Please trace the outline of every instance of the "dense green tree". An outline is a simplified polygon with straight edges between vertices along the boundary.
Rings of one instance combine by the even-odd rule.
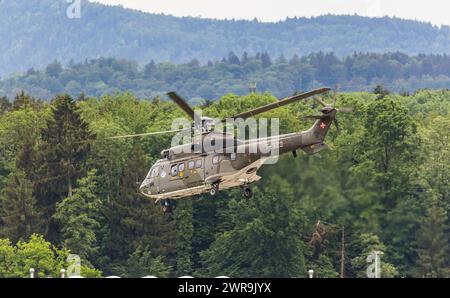
[[[135,251],[130,255],[125,264],[121,266],[115,270],[121,277],[136,278],[140,278],[146,276],[155,276],[159,278],[164,278],[169,276],[171,269],[171,267],[165,263],[164,259],[165,258],[161,256],[153,257],[148,247],[142,249],[141,247],[137,247]]]
[[[95,137],[90,131],[87,123],[81,119],[79,110],[74,101],[69,95],[61,95],[56,97],[52,107],[52,114],[47,120],[47,125],[41,132],[42,143],[39,149],[40,153],[39,161],[40,165],[39,172],[40,180],[36,181],[37,190],[36,195],[38,201],[38,205],[43,209],[44,217],[49,219],[49,225],[47,229],[47,234],[51,240],[57,239],[57,226],[50,220],[56,208],[56,204],[66,197],[71,197],[77,180],[85,175],[87,170],[86,167],[87,156],[90,150],[90,146],[89,142]]]
[[[153,202],[139,193],[138,187],[146,176],[148,169],[143,150],[138,143],[135,143],[132,151],[129,156],[120,179],[118,194],[107,203],[106,215],[109,223],[109,232],[107,250],[109,256],[112,260],[121,262],[127,259],[129,255],[135,251],[137,247],[150,247],[155,255],[167,256],[173,251],[174,241],[174,222],[170,222],[165,219],[163,214]]]
[[[407,95],[424,88],[448,89],[450,78],[450,55],[429,55],[407,56],[399,52],[378,53],[359,53],[346,57],[341,57],[331,53],[318,52],[308,54],[302,57],[294,55],[288,63],[285,59],[276,59],[273,63],[271,56],[266,53],[243,57],[246,62],[240,62],[236,54],[215,62],[207,63],[193,59],[191,63],[175,64],[164,62],[151,62],[139,68],[135,61],[107,58],[90,59],[83,63],[72,64],[63,69],[58,77],[48,75],[45,71],[16,75],[0,81],[0,96],[16,97],[17,90],[25,90],[18,95],[27,99],[26,105],[37,108],[41,106],[42,102],[28,96],[27,92],[38,98],[49,99],[63,91],[77,98],[80,93],[98,97],[122,91],[132,91],[141,98],[153,98],[164,95],[167,90],[175,90],[187,98],[194,104],[206,99],[215,100],[224,94],[231,92],[242,96],[249,92],[249,83],[256,83],[257,92],[269,91],[277,97],[285,97],[294,93],[324,86],[339,85],[341,91],[363,90],[372,92],[381,98],[389,94],[387,90]],[[426,63],[432,64],[432,68],[424,67]]]
[[[334,277],[339,275],[341,252],[341,227],[345,225],[345,277],[366,277],[367,255],[374,249],[382,250],[382,277],[436,276],[438,271],[443,275],[449,261],[445,257],[449,211],[448,164],[448,116],[450,109],[449,92],[445,90],[421,90],[400,96],[392,92],[382,98],[372,93],[339,93],[336,97],[338,107],[351,106],[354,113],[339,113],[340,134],[331,129],[326,141],[332,149],[310,157],[299,150],[297,158],[284,154],[275,165],[266,165],[257,173],[264,178],[254,185],[255,198],[243,201],[240,189],[224,190],[213,201],[206,195],[187,200],[179,200],[172,216],[164,216],[157,205],[140,194],[138,188],[150,167],[160,156],[160,151],[170,146],[170,135],[134,139],[107,139],[113,136],[170,129],[171,119],[185,115],[176,105],[163,99],[147,100],[129,93],[110,95],[77,101],[76,108],[80,118],[98,138],[83,142],[83,130],[74,130],[58,139],[58,133],[68,130],[64,124],[52,126],[53,143],[48,142],[46,122],[56,123],[55,109],[57,104],[21,105],[0,115],[0,188],[3,195],[8,189],[24,203],[36,198],[38,211],[54,216],[45,206],[59,206],[54,224],[60,224],[61,234],[47,238],[55,245],[65,246],[82,255],[82,276],[99,276],[98,267],[108,275],[141,276],[158,272],[157,276],[213,276],[217,275],[242,276],[307,276],[306,270],[313,268],[317,277]],[[306,64],[321,68],[321,76],[340,72],[340,64],[326,53],[285,63],[278,58],[266,70],[274,91],[279,81],[288,82],[290,62],[297,64],[296,84],[304,84],[307,75],[317,76],[316,70],[303,68]],[[205,107],[205,114],[214,117],[225,117],[277,100],[271,93],[255,93],[244,96],[229,94]],[[262,116],[279,118],[281,133],[305,130],[312,124],[303,120],[302,116],[316,114],[318,106],[312,101],[304,101],[269,112]],[[51,162],[51,152],[66,148],[78,148],[78,141],[70,142],[73,138],[86,145],[85,157],[77,177],[73,177],[73,194],[69,197],[65,175],[49,181],[47,170],[59,173],[65,168],[65,157]],[[105,75],[112,69],[138,80],[141,76],[135,65],[122,61],[103,58],[74,67],[85,73],[86,80]],[[0,241],[0,275],[5,276],[28,276],[28,255],[18,259],[18,248],[5,239]],[[173,65],[155,64],[156,69],[146,83],[157,77],[160,82],[171,80],[176,83],[180,76],[199,79],[207,74],[202,66]],[[245,65],[216,61],[206,69],[218,75],[233,73],[233,78],[252,69],[262,69],[260,53],[257,58],[249,56]],[[344,62],[352,71],[365,77],[362,66],[384,62],[376,55],[357,54]],[[1,235],[27,244],[30,231],[17,232],[17,224],[2,220],[6,208],[0,207],[0,230],[9,225],[17,236]],[[386,67],[394,67],[396,63],[410,63],[407,56],[390,54],[382,57],[392,60]],[[317,244],[311,244],[319,220],[326,230]],[[57,276],[57,268],[48,271],[47,260],[37,270],[45,275]],[[218,83],[213,90],[218,94],[230,91],[226,84]],[[49,226],[47,216],[44,228],[50,231],[59,231],[56,227]],[[49,242],[33,240],[37,247],[45,247]],[[11,217],[19,223],[27,214]],[[237,88],[247,89],[246,83],[236,82]],[[326,102],[332,102],[334,95],[322,96]],[[433,199],[439,207],[430,214]],[[4,199],[1,204],[10,205],[15,200]],[[96,175],[88,175],[87,169],[96,169]],[[205,102],[196,97],[190,104]],[[65,249],[60,258],[65,259],[69,252]],[[281,78],[272,71],[283,70]],[[81,244],[82,248],[71,247],[70,243]],[[43,196],[44,185],[50,196]],[[54,259],[58,256],[50,244]],[[89,68],[99,68],[91,75]],[[433,60],[425,55],[418,59]],[[49,205],[40,204],[47,198]],[[66,75],[64,69],[60,79]]]
[[[0,115],[4,113],[10,109],[12,105],[8,98],[6,96],[2,96],[1,98],[0,96]]]
[[[367,268],[373,263],[368,263],[367,260],[369,255],[376,251],[384,253],[380,257],[380,271],[381,277],[386,278],[390,278],[398,276],[398,272],[395,266],[385,261],[386,257],[389,253],[386,249],[385,245],[380,241],[378,236],[373,234],[363,233],[357,237],[355,241],[351,243],[351,249],[354,254],[356,254],[351,260],[352,265],[353,269],[356,273],[356,277],[362,278],[367,277]]]
[[[417,275],[420,277],[433,277],[437,278],[450,277],[450,258],[449,260],[450,249],[448,241],[449,234],[448,230],[446,210],[439,206],[437,202],[433,201],[431,205],[427,210],[425,218],[422,220],[420,228],[417,234],[418,240],[418,266]]]
[[[33,184],[26,178],[24,173],[19,171],[10,175],[5,188],[0,191],[0,215],[2,223],[0,227],[0,237],[9,239],[15,242],[21,239],[27,239],[34,233],[40,231],[41,217],[36,205],[36,201],[33,195]]]
[[[305,266],[307,270],[313,270],[314,272],[314,277],[319,278],[335,278],[339,277],[339,274],[334,267],[333,262],[332,264],[332,259],[324,254],[322,254],[315,260],[306,262],[306,266]]]
[[[87,176],[78,180],[78,187],[74,189],[73,195],[66,198],[57,204],[56,211],[53,216],[59,223],[64,246],[85,259],[90,259],[98,249],[98,245],[96,236],[96,232],[100,229],[100,225],[99,221],[101,216],[99,213],[102,207],[102,202],[97,193],[97,179],[95,170],[89,172]]]
[[[205,276],[214,276],[225,275],[233,277],[304,277],[306,273],[304,261],[304,244],[300,241],[299,228],[303,220],[296,210],[291,209],[289,200],[281,200],[273,193],[257,193],[251,201],[233,201],[233,208],[235,215],[233,219],[234,229],[220,234],[207,250],[201,253]]]
[[[192,274],[193,270],[193,249],[192,245],[193,229],[193,206],[192,200],[182,200],[177,203],[176,208],[174,212],[174,218],[176,222],[176,266],[175,270],[177,275],[181,276],[188,275]]]
[[[0,278],[11,278],[20,276],[20,270],[17,263],[17,255],[15,247],[11,246],[11,241],[8,239],[0,239]]]
[[[24,278],[30,276],[30,269],[34,268],[34,277],[40,278],[49,277],[59,277],[61,269],[67,269],[74,263],[68,262],[69,251],[64,249],[58,249],[49,242],[45,240],[43,235],[33,234],[28,241],[19,241],[14,247],[8,239],[0,239],[0,277],[19,277]],[[101,271],[80,264],[80,272],[83,277],[101,277]]]
[[[40,135],[40,129],[45,125],[46,115],[46,111],[36,111],[30,108],[26,108],[6,113],[0,118],[0,173],[6,177],[9,173],[13,172],[17,166],[26,172],[27,178],[31,179],[32,173],[28,171],[27,167],[31,168],[35,165],[32,160],[28,160],[29,163],[23,168],[19,161],[23,158],[19,155],[23,154],[27,151],[31,152]]]

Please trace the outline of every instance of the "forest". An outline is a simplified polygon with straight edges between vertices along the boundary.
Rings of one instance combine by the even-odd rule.
[[[41,69],[56,59],[66,65],[72,58],[76,63],[102,56],[136,60],[140,64],[145,64],[156,58],[158,62],[187,63],[193,59],[201,59],[201,63],[224,57],[232,50],[240,57],[245,51],[253,56],[258,52],[267,52],[274,57],[282,56],[291,57],[295,54],[305,56],[317,51],[334,52],[339,58],[351,55],[355,52],[373,52],[378,53],[402,51],[409,55],[450,53],[450,26],[439,27],[428,23],[389,17],[371,18],[354,15],[326,15],[309,18],[290,18],[277,22],[265,22],[255,19],[251,21],[229,19],[225,20],[206,19],[199,17],[175,17],[170,15],[146,13],[117,6],[107,6],[85,0],[81,0],[81,11],[80,18],[68,18],[66,12],[69,5],[66,0],[1,0],[0,5],[0,75],[3,78],[15,72],[24,71],[30,68]]]
[[[178,201],[173,214],[166,215],[151,201],[138,194],[138,185],[162,150],[170,145],[170,135],[132,139],[110,140],[105,137],[170,129],[171,119],[184,116],[178,107],[157,97],[140,97],[128,91],[99,96],[57,94],[49,101],[21,92],[11,98],[1,98],[0,106],[0,277],[27,277],[32,266],[38,277],[57,277],[69,254],[76,253],[82,258],[82,275],[88,277],[115,275],[130,277],[149,275],[172,277],[187,275],[198,277],[230,276],[235,277],[307,277],[307,270],[313,269],[317,277],[366,277],[367,255],[374,250],[383,251],[381,277],[450,277],[449,225],[450,221],[450,147],[450,91],[423,89],[401,95],[378,86],[369,92],[340,92],[336,93],[337,105],[353,107],[353,113],[339,114],[341,133],[331,130],[326,140],[331,149],[316,155],[282,156],[277,164],[264,166],[258,174],[264,178],[253,186],[255,196],[249,200],[243,198],[238,190],[223,191],[214,200],[206,195]],[[224,92],[218,100],[207,96],[211,100],[197,103],[211,117],[231,115],[278,99],[269,92],[238,94]],[[318,108],[313,101],[307,100],[260,115],[280,118],[281,133],[304,130],[312,124],[304,116],[317,113]],[[329,103],[334,99],[331,94],[322,98]],[[174,67],[162,64],[156,67]],[[90,69],[80,64],[80,69]]]
[[[422,55],[411,56],[398,52],[380,54],[372,53],[355,53],[344,58],[339,58],[333,53],[319,52],[300,57],[296,55],[273,57],[265,51],[252,56],[245,52],[240,56],[231,51],[227,56],[219,60],[208,61],[203,64],[196,59],[184,64],[175,64],[167,62],[156,63],[153,59],[141,67],[136,61],[110,58],[91,59],[80,63],[70,62],[65,66],[60,62],[55,60],[42,70],[32,68],[20,75],[16,75],[0,81],[0,96],[7,96],[11,98],[23,90],[36,97],[49,100],[60,93],[68,93],[74,98],[83,93],[87,96],[98,96],[130,91],[140,98],[152,98],[163,95],[169,91],[176,91],[189,99],[192,104],[200,104],[208,100],[216,100],[228,92],[243,95],[248,94],[250,84],[256,84],[256,90],[263,93],[269,91],[278,97],[284,97],[299,91],[317,88],[324,85],[334,87],[338,85],[340,91],[371,91],[379,84],[390,90],[399,93],[411,93],[419,89],[428,88],[433,89],[448,88],[450,84],[450,56],[445,54],[441,55]]]

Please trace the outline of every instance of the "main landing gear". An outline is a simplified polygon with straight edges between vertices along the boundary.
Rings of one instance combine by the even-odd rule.
[[[175,206],[175,204],[173,200],[171,199],[164,199],[160,201],[160,204],[162,209],[165,214],[170,213],[172,212]]]

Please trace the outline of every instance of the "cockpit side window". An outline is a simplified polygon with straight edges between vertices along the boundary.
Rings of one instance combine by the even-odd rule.
[[[158,176],[159,172],[159,166],[158,166],[154,168],[153,168],[151,173],[151,177],[155,177]]]
[[[171,175],[173,176],[177,176],[178,172],[178,167],[177,165],[173,165],[171,168]]]

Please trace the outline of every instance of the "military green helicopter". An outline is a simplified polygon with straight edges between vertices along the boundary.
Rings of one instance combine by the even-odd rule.
[[[174,92],[166,94],[193,120],[191,142],[173,147],[162,151],[162,157],[151,168],[139,189],[142,194],[159,202],[164,212],[171,212],[176,199],[186,198],[208,192],[213,197],[217,196],[220,190],[235,187],[241,187],[244,198],[251,198],[253,194],[249,185],[261,179],[257,174],[258,169],[269,159],[272,151],[260,150],[262,143],[267,147],[276,146],[278,155],[291,152],[296,158],[298,148],[311,155],[328,148],[324,141],[331,124],[334,122],[339,131],[336,115],[338,111],[350,112],[350,109],[338,109],[334,107],[336,98],[331,106],[315,96],[331,91],[330,88],[321,88],[312,91],[295,95],[261,107],[226,118],[220,121],[224,122],[228,119],[245,119],[294,102],[312,97],[322,106],[320,115],[308,116],[304,118],[316,120],[308,130],[280,135],[275,137],[259,138],[247,140],[237,139],[234,134],[215,129],[215,123],[213,119],[199,116],[187,103],[184,99]],[[173,130],[135,135],[119,136],[111,138],[124,138],[172,133],[180,131]],[[209,148],[201,145],[207,138],[214,146]],[[256,148],[253,152],[249,147]]]

